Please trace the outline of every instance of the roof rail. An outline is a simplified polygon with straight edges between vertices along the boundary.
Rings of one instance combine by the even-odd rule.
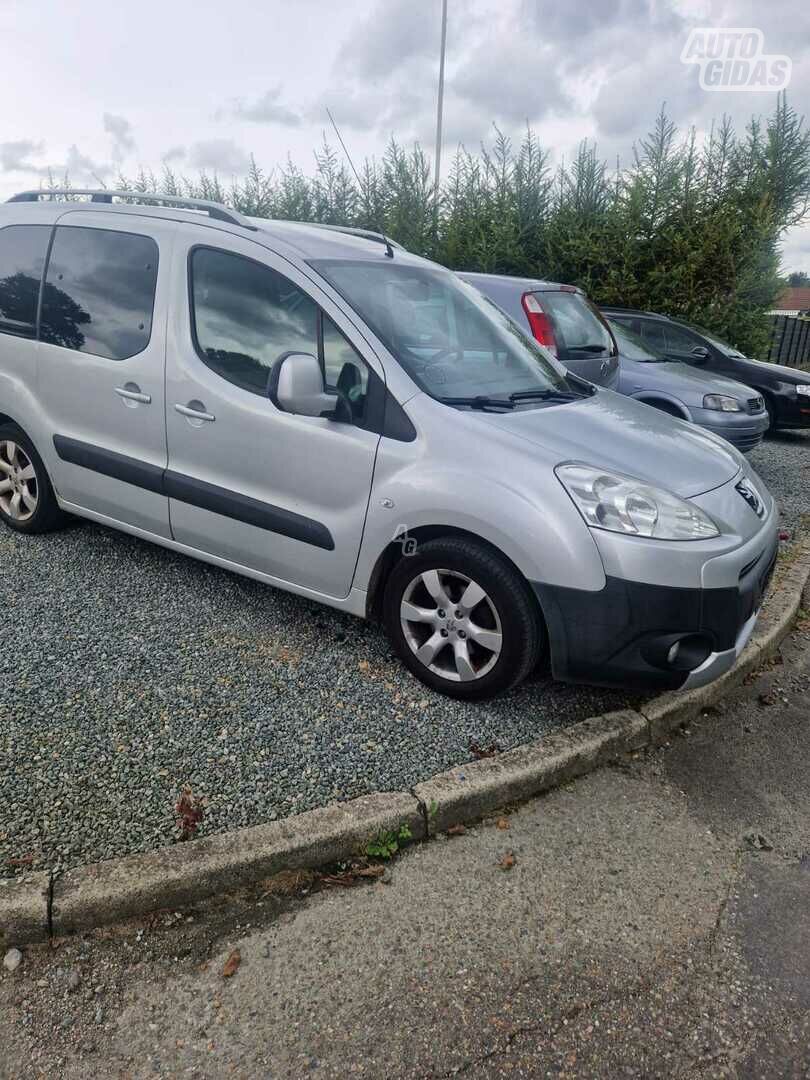
[[[101,189],[49,188],[21,192],[11,197],[7,202],[37,202],[41,199],[56,196],[72,196],[77,195],[90,196],[90,202],[111,204],[114,198],[124,199],[135,202],[161,204],[165,206],[175,206],[207,212],[210,218],[255,231],[257,227],[251,224],[243,215],[219,203],[197,198],[129,191]]]
[[[390,245],[400,250],[406,250],[402,245],[379,232],[367,229],[326,223],[312,222],[288,221],[286,223],[301,225],[353,235],[376,242]]]

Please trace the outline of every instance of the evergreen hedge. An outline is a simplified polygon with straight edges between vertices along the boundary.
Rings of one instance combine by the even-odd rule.
[[[392,138],[382,158],[363,162],[358,183],[347,163],[326,141],[317,153],[310,176],[292,163],[266,171],[253,159],[247,176],[228,185],[215,175],[180,176],[167,166],[160,177],[143,172],[135,179],[119,178],[120,185],[145,191],[206,198],[223,202],[248,215],[383,229],[406,247],[452,268],[538,277],[581,285],[596,302],[645,308],[680,316],[708,327],[752,355],[765,356],[769,325],[764,315],[781,290],[778,247],[786,229],[806,219],[810,202],[810,133],[782,93],[772,117],[752,120],[740,135],[725,116],[700,143],[693,131],[681,136],[662,108],[649,135],[638,143],[629,166],[609,166],[591,145],[583,142],[573,160],[551,169],[548,155],[529,128],[518,147],[496,129],[493,144],[473,154],[460,147],[438,196],[433,187],[430,160],[418,144],[408,151]]]

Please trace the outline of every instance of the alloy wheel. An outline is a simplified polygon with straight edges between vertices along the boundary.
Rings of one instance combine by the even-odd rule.
[[[20,522],[24,522],[30,519],[36,511],[38,503],[38,487],[35,469],[30,459],[20,444],[10,440],[0,441],[0,509],[11,519]]]
[[[406,641],[417,658],[433,673],[447,680],[465,682],[480,679],[492,669],[500,657],[503,644],[501,621],[494,603],[483,588],[472,579],[456,571],[445,569],[429,569],[413,578],[403,593],[400,608],[401,628]]]

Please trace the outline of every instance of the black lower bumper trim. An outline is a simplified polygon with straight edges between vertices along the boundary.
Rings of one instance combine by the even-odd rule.
[[[554,677],[564,681],[648,689],[678,689],[687,679],[689,671],[666,665],[666,649],[662,655],[660,644],[681,636],[698,635],[714,653],[733,649],[740,630],[759,606],[775,563],[777,542],[775,537],[735,588],[709,589],[668,587],[608,577],[604,589],[594,592],[532,582],[546,621]],[[649,660],[661,656],[659,665]]]

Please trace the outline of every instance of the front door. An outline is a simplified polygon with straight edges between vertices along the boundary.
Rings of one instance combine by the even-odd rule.
[[[364,410],[371,379],[381,384],[382,372],[375,358],[369,366],[351,342],[356,333],[330,299],[286,261],[248,239],[221,233],[211,245],[199,245],[199,231],[180,225],[174,268],[174,307],[171,318],[167,363],[167,428],[169,465],[166,477],[173,537],[180,542],[316,594],[342,599],[350,590],[363,532],[379,436],[365,421]],[[330,383],[339,383],[352,399],[354,423],[292,415],[275,408],[266,393],[270,367],[281,354],[292,351],[318,355]]]
[[[168,502],[161,485],[167,457],[164,401],[165,327],[174,223],[121,214],[74,210],[61,216],[55,230],[41,300],[40,343],[38,347],[38,391],[47,437],[41,449],[58,495],[72,505],[164,537],[169,537]]]

